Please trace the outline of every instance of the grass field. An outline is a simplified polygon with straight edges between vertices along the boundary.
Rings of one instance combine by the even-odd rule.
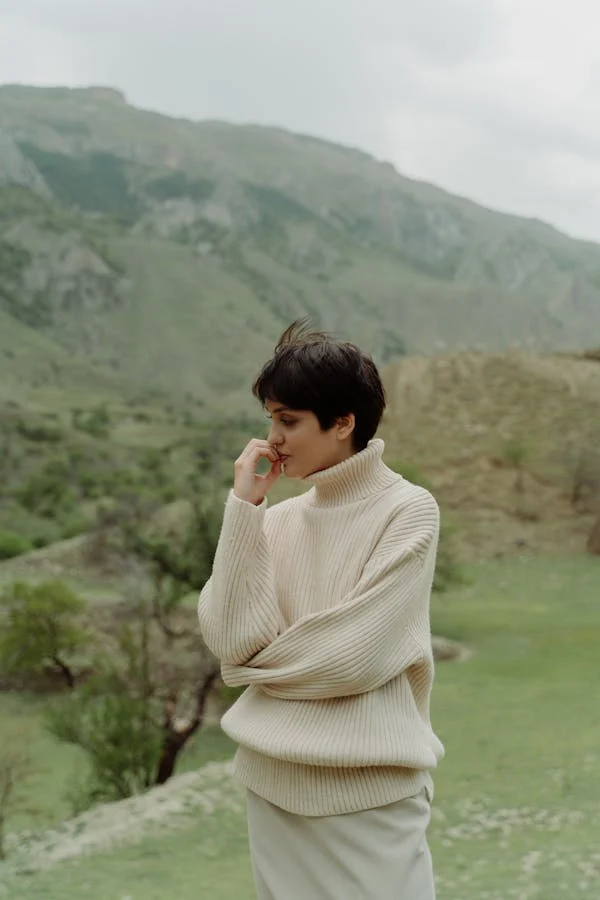
[[[600,560],[572,557],[555,559],[527,558],[473,566],[470,584],[434,601],[434,631],[466,642],[474,652],[468,662],[439,665],[433,707],[434,724],[448,751],[438,773],[430,839],[436,865],[439,900],[597,900],[600,896],[600,811],[598,779],[600,768],[600,705],[597,700],[600,647]],[[45,871],[35,871],[35,856],[20,858],[18,875],[9,860],[0,871],[0,895],[15,900],[157,900],[171,896],[183,900],[250,900],[253,896],[246,842],[242,799],[210,810],[199,809],[136,843],[118,845],[113,850],[56,864]],[[45,758],[46,772],[36,783],[37,800],[49,810],[59,799],[74,759],[46,738],[39,736],[35,745],[36,759]],[[231,748],[217,729],[210,729],[183,762],[186,769],[229,755]],[[35,721],[31,703],[9,704],[5,696],[0,712],[0,725],[19,717]]]

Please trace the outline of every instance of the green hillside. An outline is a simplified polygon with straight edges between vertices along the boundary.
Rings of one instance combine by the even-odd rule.
[[[101,88],[77,89],[0,87],[0,305],[4,345],[11,343],[16,357],[2,351],[0,366],[5,377],[48,379],[47,365],[79,357],[90,379],[142,383],[231,404],[284,325],[298,315],[309,314],[316,324],[358,340],[384,364],[408,352],[463,349],[500,350],[512,345],[537,350],[581,348],[595,344],[600,330],[600,247],[567,238],[543,223],[494,213],[431,186],[403,178],[390,166],[355,150],[271,128],[175,119],[131,107],[119,92]],[[28,364],[33,346],[40,347],[35,367]]]

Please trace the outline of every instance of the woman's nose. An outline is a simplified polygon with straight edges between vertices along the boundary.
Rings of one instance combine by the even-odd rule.
[[[268,442],[274,445],[277,445],[281,443],[281,437],[278,433],[275,424],[272,424],[269,430],[268,439],[267,437]]]

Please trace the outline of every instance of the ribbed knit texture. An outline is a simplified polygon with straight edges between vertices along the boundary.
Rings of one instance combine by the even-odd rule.
[[[339,464],[310,477],[311,491],[267,509],[266,501],[257,507],[229,494],[211,578],[201,593],[198,606],[200,624],[207,645],[221,661],[224,681],[231,686],[250,685],[221,721],[225,732],[240,745],[236,758],[235,773],[255,793],[286,810],[303,815],[333,815],[384,805],[415,794],[425,783],[431,792],[430,771],[443,755],[443,747],[432,731],[429,712],[433,667],[429,619],[429,604],[439,532],[439,510],[431,494],[391,471],[382,461],[383,441],[373,439],[366,449]]]

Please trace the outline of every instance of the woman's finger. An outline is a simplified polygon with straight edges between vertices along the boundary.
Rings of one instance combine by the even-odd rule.
[[[240,460],[255,456],[257,450],[261,449],[268,452],[271,451],[277,453],[269,442],[256,439],[254,439],[248,443],[238,458]]]
[[[255,468],[261,458],[267,458],[273,463],[279,458],[277,452],[268,444],[264,446],[254,446],[240,456],[236,462],[235,466],[242,467],[248,466]]]
[[[269,485],[277,480],[280,476],[282,472],[282,460],[278,457],[273,463],[270,471],[266,477]]]
[[[279,458],[272,464],[270,471],[264,475],[255,475],[256,479],[262,483],[265,487],[270,485],[280,477],[282,470],[282,464]]]

